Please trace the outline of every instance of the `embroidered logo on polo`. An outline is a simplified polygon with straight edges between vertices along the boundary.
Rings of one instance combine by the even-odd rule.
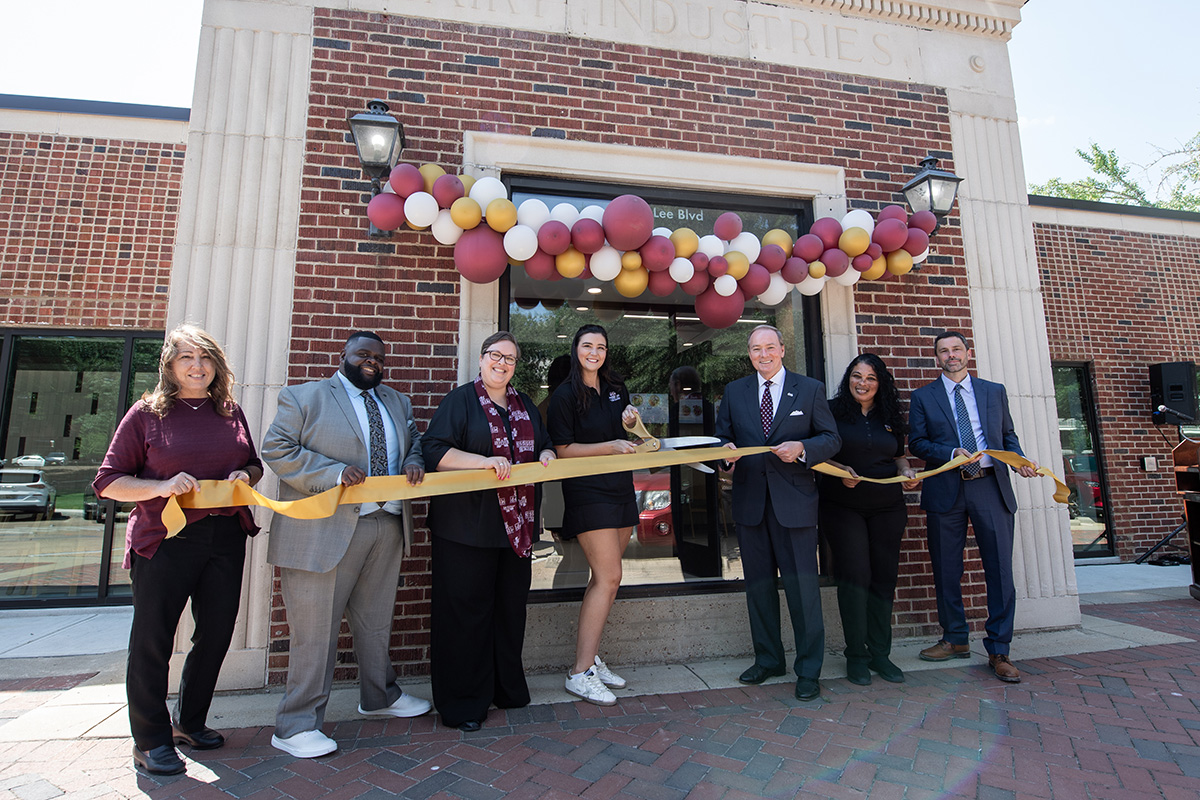
[[[620,402],[621,399],[619,394],[615,392],[610,391],[609,397],[608,398],[610,402]]]

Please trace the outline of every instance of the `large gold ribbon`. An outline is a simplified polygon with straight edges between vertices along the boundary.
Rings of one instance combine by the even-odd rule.
[[[278,501],[263,496],[247,484],[239,481],[200,480],[198,490],[169,498],[161,517],[171,538],[187,524],[182,508],[198,509],[261,505],[289,517],[300,519],[320,519],[332,516],[339,505],[421,498],[473,491],[496,489],[507,485],[528,484],[601,474],[648,469],[724,459],[733,453],[725,447],[703,448],[551,460],[546,467],[539,462],[513,465],[507,481],[499,481],[491,469],[428,473],[420,485],[410,485],[404,475],[368,477],[363,483],[349,487],[339,485],[316,495],[294,501]],[[1034,465],[1024,457],[1006,451],[984,450],[986,454],[1014,468]],[[1037,473],[1051,478],[1056,482],[1055,501],[1066,504],[1070,489],[1046,467],[1038,467]],[[917,480],[957,468],[968,461],[970,457],[960,456],[935,469],[917,473]],[[839,478],[852,477],[846,470],[822,462],[813,470]],[[768,452],[769,446],[737,448],[738,457]],[[887,484],[910,480],[901,476],[883,479],[860,478],[867,482]]]

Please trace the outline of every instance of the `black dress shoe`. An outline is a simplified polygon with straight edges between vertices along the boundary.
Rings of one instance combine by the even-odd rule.
[[[865,662],[857,660],[852,661],[847,660],[847,679],[850,683],[861,686],[871,685],[872,680],[870,670]]]
[[[797,680],[795,692],[795,697],[800,700],[807,701],[817,699],[820,695],[820,689],[818,681],[815,679],[801,677]]]
[[[196,750],[206,750],[219,748],[224,744],[225,738],[221,733],[206,727],[198,731],[190,733],[185,732],[173,725],[172,730],[175,744],[186,744]]]
[[[771,677],[778,677],[785,674],[785,670],[781,669],[773,670],[754,664],[740,675],[739,680],[742,683],[752,685],[760,684]]]
[[[479,731],[482,727],[481,722],[474,720],[468,720],[460,724],[456,727],[461,731],[466,732],[472,732]]]
[[[172,775],[184,772],[186,767],[184,763],[172,745],[162,745],[145,752],[141,751],[135,744],[133,748],[133,756],[135,767],[140,767],[148,773],[162,775]]]
[[[879,674],[880,677],[886,681],[894,683],[901,683],[905,682],[905,676],[901,669],[885,657],[873,658],[868,664],[869,668]]]

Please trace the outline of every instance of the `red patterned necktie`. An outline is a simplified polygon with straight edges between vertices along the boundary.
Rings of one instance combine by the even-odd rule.
[[[760,407],[763,430],[765,436],[769,435],[772,424],[774,412],[774,407],[770,389],[771,383],[770,379],[764,382],[763,394]]]

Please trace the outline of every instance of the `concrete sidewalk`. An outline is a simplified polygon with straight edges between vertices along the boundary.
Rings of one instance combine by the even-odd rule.
[[[948,668],[916,659],[924,640],[899,642],[893,659],[909,674],[906,684],[854,687],[843,680],[843,659],[831,653],[822,677],[823,699],[806,705],[791,698],[792,681],[781,678],[759,688],[737,684],[743,660],[621,669],[631,684],[611,710],[570,701],[558,675],[530,676],[534,702],[526,709],[492,712],[482,732],[468,735],[442,726],[435,714],[418,720],[368,721],[357,715],[355,688],[335,688],[325,729],[339,741],[339,753],[316,761],[298,762],[268,746],[278,692],[218,695],[209,722],[230,737],[226,748],[190,754],[187,776],[157,779],[135,774],[131,768],[122,671],[129,610],[109,609],[68,612],[0,612],[0,765],[0,800],[177,794],[248,797],[382,796],[383,791],[411,797],[592,796],[684,797],[807,796],[1075,797],[1086,782],[1090,796],[1131,797],[1135,779],[1116,770],[1113,753],[1124,747],[1138,766],[1139,793],[1154,785],[1152,796],[1198,796],[1200,786],[1200,645],[1194,640],[1200,606],[1187,595],[1188,567],[1109,565],[1077,569],[1085,620],[1080,630],[1019,635],[1012,648],[1026,679],[1009,686],[991,676],[978,643],[971,659]],[[1019,778],[1027,763],[1040,765],[1041,780]],[[993,774],[1003,751],[1009,784]],[[405,689],[428,698],[428,685],[413,684]],[[1100,752],[1113,769],[1096,770]]]

